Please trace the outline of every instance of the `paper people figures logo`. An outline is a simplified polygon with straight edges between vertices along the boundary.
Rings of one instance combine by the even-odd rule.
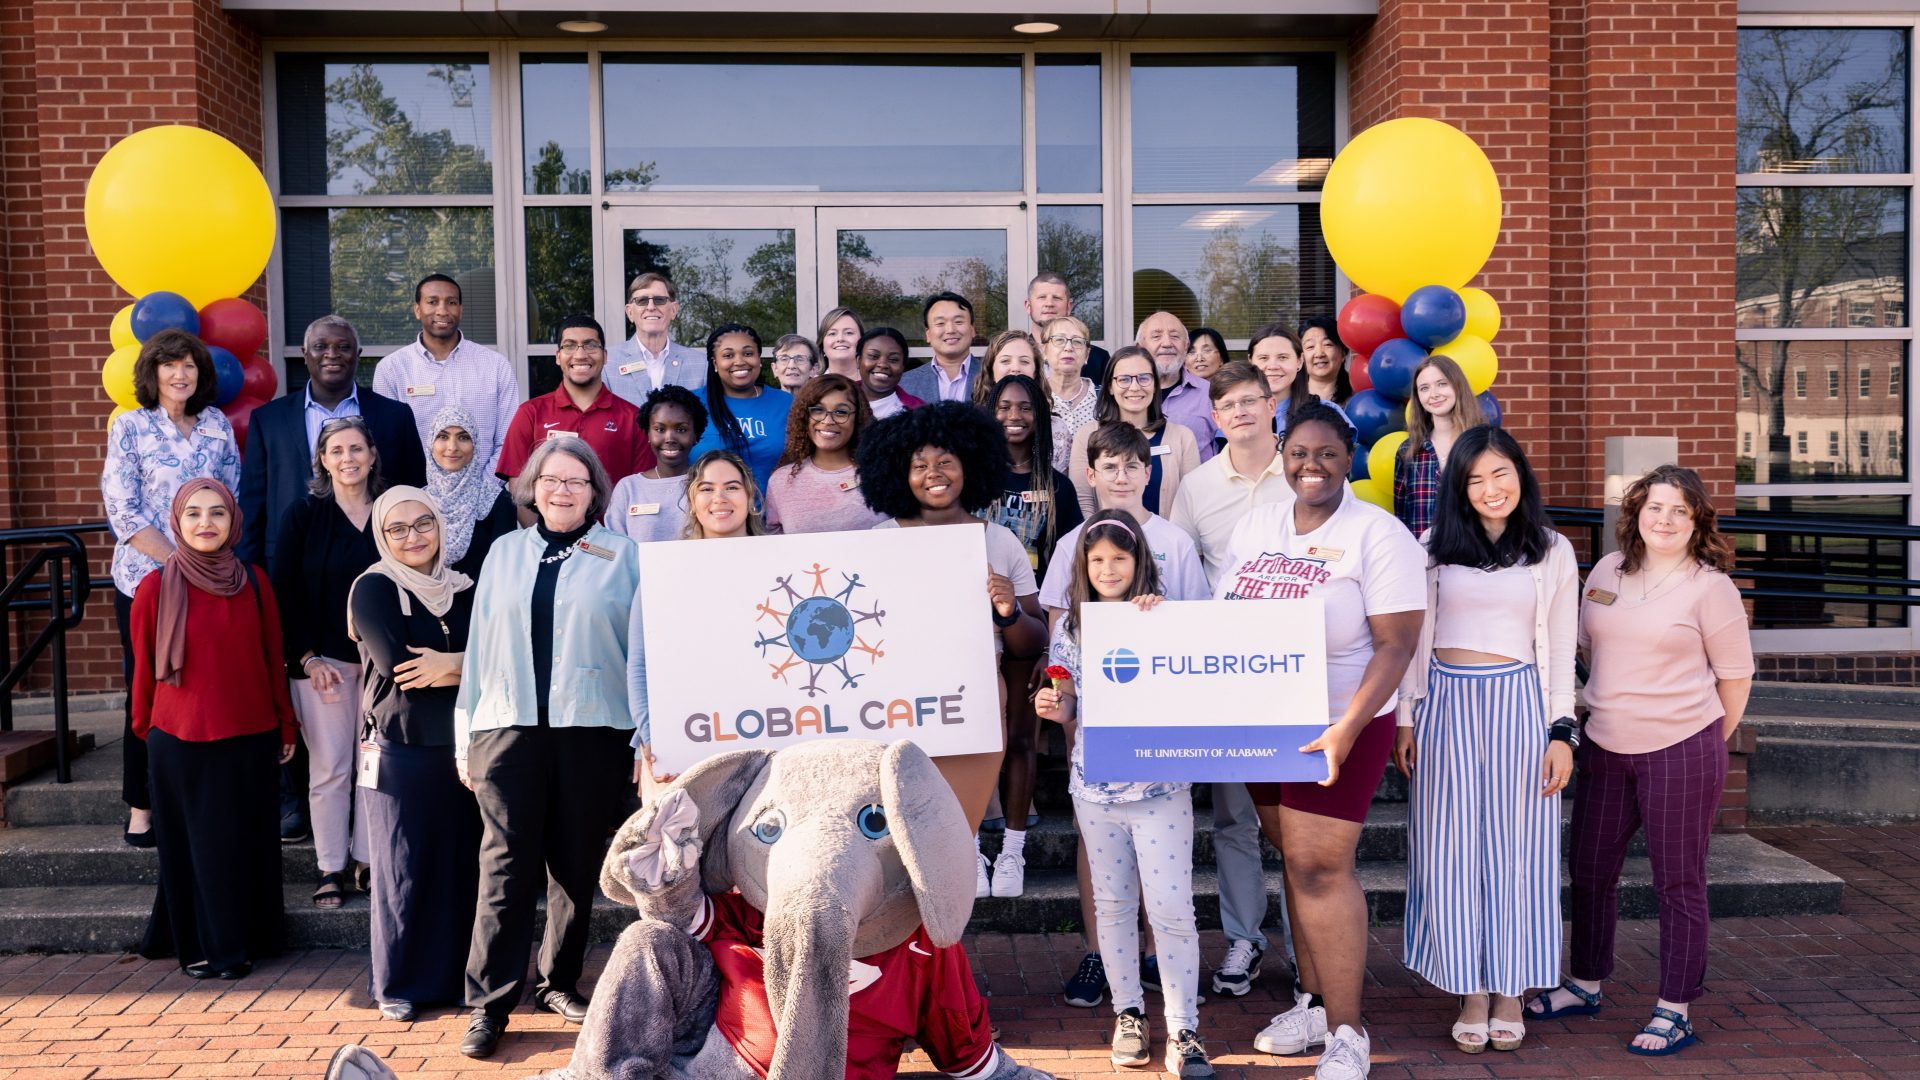
[[[774,587],[757,608],[756,624],[772,621],[776,629],[758,627],[755,645],[771,669],[771,678],[790,684],[790,671],[804,667],[808,677],[801,688],[811,698],[831,689],[857,688],[860,680],[884,654],[883,639],[868,643],[859,631],[862,624],[871,622],[876,629],[882,626],[886,612],[876,603],[866,612],[855,606],[856,591],[867,587],[856,573],[837,572],[841,582],[838,592],[828,592],[827,577],[835,571],[815,563],[810,569],[775,579]],[[830,673],[839,675],[839,687],[823,687],[820,679]]]
[[[1138,676],[1140,669],[1140,663],[1136,654],[1126,648],[1116,648],[1108,652],[1102,660],[1101,669],[1106,678],[1110,681],[1121,684],[1128,683]]]

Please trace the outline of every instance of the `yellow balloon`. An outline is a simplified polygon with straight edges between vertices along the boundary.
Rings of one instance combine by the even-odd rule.
[[[110,432],[114,423],[123,415],[134,410],[126,406],[117,406],[110,414],[107,420],[107,428]]]
[[[1420,285],[1439,284],[1458,289],[1472,279],[1492,252],[1502,223],[1500,186],[1490,161],[1472,139],[1447,123],[1409,116],[1378,124],[1352,139],[1334,160],[1324,182],[1320,212],[1325,241],[1335,261],[1359,287],[1401,301]]]
[[[1386,485],[1390,499],[1397,452],[1409,436],[1406,431],[1396,431],[1381,436],[1367,452],[1369,479],[1377,483]]]
[[[1484,339],[1464,333],[1458,337],[1434,349],[1432,355],[1446,355],[1456,362],[1465,376],[1473,393],[1477,395],[1489,389],[1498,374],[1498,361],[1494,350]]]
[[[1465,288],[1458,291],[1466,306],[1467,315],[1462,334],[1477,337],[1490,342],[1496,337],[1501,325],[1501,314],[1499,306],[1492,296],[1484,290],[1476,288]]]
[[[198,128],[172,125],[143,129],[113,145],[94,168],[85,196],[85,223],[89,241],[102,267],[122,289],[137,297],[162,289],[182,294],[198,309],[217,299],[241,295],[259,277],[268,260],[275,234],[275,210],[265,179],[244,152],[219,135]]]
[[[1370,477],[1365,479],[1351,481],[1351,486],[1357,496],[1363,500],[1390,512],[1392,508],[1392,482],[1382,484]]]
[[[138,408],[134,382],[134,367],[140,348],[137,343],[115,349],[104,365],[102,373],[102,382],[110,398],[121,408]]]
[[[113,318],[110,327],[110,338],[112,346],[117,349],[139,343],[131,328],[131,321],[134,305],[130,304],[120,309]]]

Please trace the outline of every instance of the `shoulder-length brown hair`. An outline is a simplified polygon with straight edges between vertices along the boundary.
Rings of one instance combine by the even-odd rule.
[[[184,407],[186,416],[197,416],[214,403],[217,393],[217,375],[210,352],[200,338],[182,330],[170,329],[155,333],[143,344],[134,363],[133,378],[136,400],[141,409],[155,409],[160,407],[158,387],[158,368],[162,362],[192,359],[197,373],[196,384]]]
[[[1646,548],[1638,527],[1638,517],[1648,500],[1652,486],[1663,484],[1677,488],[1686,503],[1694,529],[1690,544],[1690,554],[1698,563],[1723,572],[1731,572],[1736,561],[1733,541],[1718,529],[1716,512],[1696,471],[1668,463],[1656,468],[1629,485],[1623,496],[1617,528],[1618,544],[1623,556],[1620,574],[1637,572],[1645,561]]]
[[[1433,354],[1417,365],[1413,374],[1413,382],[1417,385],[1421,373],[1429,367],[1439,371],[1448,382],[1455,396],[1453,419],[1456,435],[1487,422],[1479,403],[1458,363],[1444,354]],[[1417,391],[1411,394],[1407,416],[1407,437],[1398,454],[1406,461],[1430,440],[1435,426],[1433,416],[1420,401]]]
[[[795,392],[786,425],[786,440],[782,455],[775,467],[792,466],[794,475],[798,475],[801,465],[812,458],[814,449],[811,439],[809,410],[829,394],[837,391],[849,395],[854,410],[853,425],[846,449],[851,455],[857,448],[861,432],[875,421],[865,396],[854,382],[842,375],[826,373],[815,377]]]

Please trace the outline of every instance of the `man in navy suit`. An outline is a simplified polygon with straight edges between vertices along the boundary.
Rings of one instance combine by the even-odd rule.
[[[950,291],[937,293],[928,298],[922,311],[926,337],[934,354],[932,362],[906,372],[897,383],[900,390],[927,403],[971,400],[971,382],[976,361],[971,352],[975,336],[974,307],[966,297]]]
[[[372,433],[380,473],[388,484],[425,486],[425,458],[411,408],[356,384],[361,349],[356,330],[342,317],[328,314],[309,325],[302,345],[309,380],[302,394],[286,394],[257,408],[250,417],[237,501],[242,517],[242,535],[236,551],[244,563],[265,565],[271,574],[276,553],[278,526],[289,508],[307,492],[314,477],[314,452],[320,427],[330,418],[362,416]],[[292,761],[281,767],[281,834],[284,842],[299,841],[309,836],[306,763],[303,743]]]

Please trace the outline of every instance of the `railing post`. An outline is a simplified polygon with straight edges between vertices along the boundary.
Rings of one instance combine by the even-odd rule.
[[[65,609],[65,570],[68,555],[63,553],[50,562],[50,612],[54,621],[54,636],[52,644],[53,674],[53,703],[56,769],[56,782],[63,784],[71,782],[71,764],[69,750],[69,729],[67,663],[67,621]]]

